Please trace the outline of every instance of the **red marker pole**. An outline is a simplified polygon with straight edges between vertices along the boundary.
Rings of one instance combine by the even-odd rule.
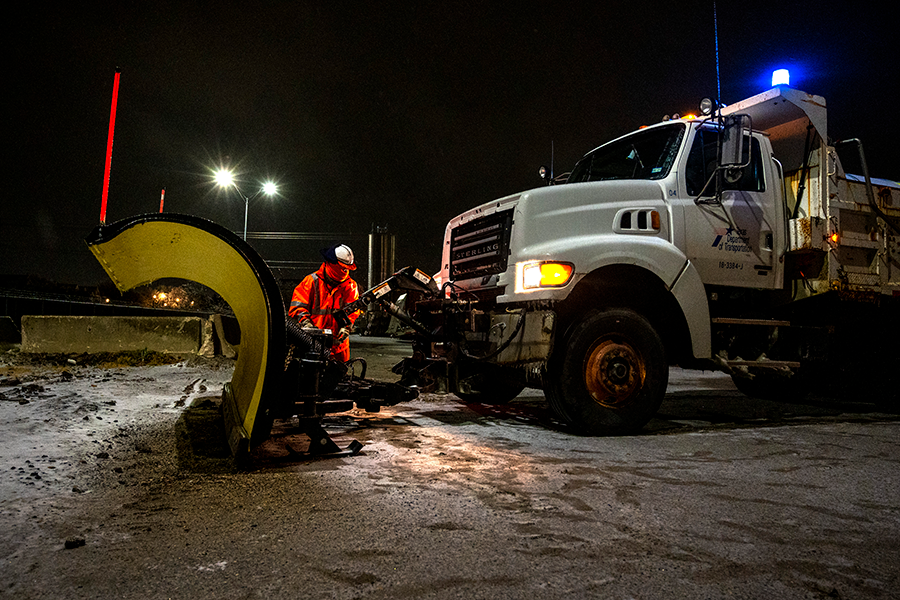
[[[103,185],[100,218],[100,223],[105,225],[111,163],[116,111],[120,75],[120,71],[117,67],[115,74],[109,127],[104,179]]]
[[[161,196],[159,212],[163,214],[164,200],[165,192],[165,188],[163,188],[161,192]]]

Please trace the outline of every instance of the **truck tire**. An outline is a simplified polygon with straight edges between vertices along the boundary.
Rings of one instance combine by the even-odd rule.
[[[560,419],[580,433],[592,435],[614,435],[634,433],[642,428],[656,413],[663,399],[668,381],[668,365],[664,346],[658,334],[644,317],[629,309],[611,309],[600,312],[593,311],[573,327],[567,337],[554,353],[548,365],[545,393],[552,409]]]

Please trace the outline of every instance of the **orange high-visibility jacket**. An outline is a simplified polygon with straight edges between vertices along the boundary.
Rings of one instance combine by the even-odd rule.
[[[359,298],[358,286],[355,281],[348,277],[342,282],[336,283],[325,275],[325,263],[318,271],[308,276],[294,289],[288,315],[296,320],[302,325],[305,320],[310,320],[315,328],[331,330],[335,339],[331,354],[334,358],[345,362],[350,359],[349,339],[339,340],[339,325],[332,316],[332,312]],[[353,323],[362,311],[356,311],[348,316]]]

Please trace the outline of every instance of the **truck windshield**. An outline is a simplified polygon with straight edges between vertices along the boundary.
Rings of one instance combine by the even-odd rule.
[[[667,176],[674,162],[686,127],[682,122],[670,125],[644,130],[606,144],[589,153],[577,163],[566,183],[631,179],[657,180]]]

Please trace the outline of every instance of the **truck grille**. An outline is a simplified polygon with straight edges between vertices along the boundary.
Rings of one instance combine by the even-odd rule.
[[[509,250],[510,234],[513,221],[513,210],[510,209],[473,220],[452,230],[450,245],[450,279],[460,280],[501,273],[507,269]]]

